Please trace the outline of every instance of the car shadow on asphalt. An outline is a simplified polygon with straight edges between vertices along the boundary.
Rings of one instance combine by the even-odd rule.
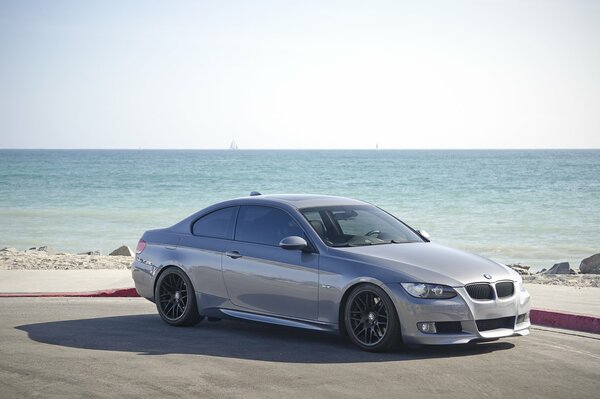
[[[504,341],[498,341],[474,344],[445,346],[425,346],[410,350],[402,347],[387,353],[367,353],[356,348],[346,339],[334,334],[249,322],[225,320],[214,322],[205,321],[192,328],[177,328],[166,325],[159,316],[149,314],[48,322],[15,327],[27,333],[29,338],[37,342],[73,348],[97,350],[130,352],[145,355],[185,354],[223,357],[252,360],[295,363],[341,363],[405,361],[434,358],[448,358],[479,355],[513,348],[514,344]]]

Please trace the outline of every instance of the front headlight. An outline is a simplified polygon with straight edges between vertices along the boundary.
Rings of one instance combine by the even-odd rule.
[[[402,287],[413,297],[428,299],[447,299],[455,297],[457,295],[456,291],[452,288],[448,286],[435,284],[419,283],[401,283]]]

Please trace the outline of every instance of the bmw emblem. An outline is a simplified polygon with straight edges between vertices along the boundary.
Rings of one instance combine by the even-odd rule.
[[[492,276],[489,274],[483,274],[484,277],[489,280],[490,279],[492,279]]]

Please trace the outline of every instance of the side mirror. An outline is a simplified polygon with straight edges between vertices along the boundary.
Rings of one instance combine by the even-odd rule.
[[[417,233],[423,237],[424,238],[428,240],[432,239],[431,238],[430,234],[427,231],[423,230],[417,230]]]
[[[290,236],[281,240],[279,244],[280,247],[287,250],[301,250],[305,249],[308,245],[305,239],[301,237],[297,236]]]

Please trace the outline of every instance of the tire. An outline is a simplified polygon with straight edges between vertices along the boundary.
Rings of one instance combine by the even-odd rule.
[[[363,284],[353,289],[344,305],[344,320],[347,333],[353,343],[363,350],[371,352],[381,352],[391,350],[398,341],[400,334],[400,325],[395,307],[387,294],[378,286],[371,284]]]
[[[172,326],[192,326],[201,321],[204,317],[199,314],[198,310],[194,288],[188,276],[180,269],[175,267],[171,267],[161,273],[156,284],[155,293],[155,301],[159,315],[166,323]]]

